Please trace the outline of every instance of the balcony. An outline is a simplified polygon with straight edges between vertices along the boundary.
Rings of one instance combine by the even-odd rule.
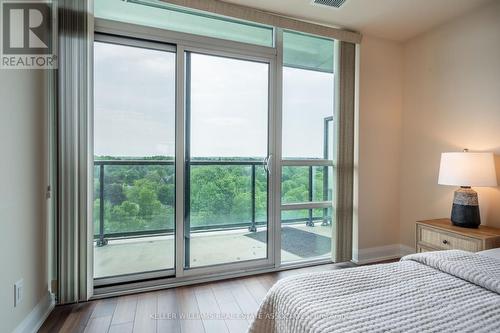
[[[173,160],[151,160],[117,159],[115,160],[95,160],[94,200],[94,276],[98,278],[173,268],[175,259],[174,226],[175,185]],[[187,224],[185,243],[188,253],[187,266],[196,267],[267,258],[267,175],[262,162],[250,159],[233,161],[202,159],[190,161],[190,196],[186,197]],[[283,212],[281,233],[282,245],[281,255],[283,263],[313,258],[329,257],[331,249],[331,209],[307,209],[309,210]],[[283,179],[289,179],[287,189],[283,189],[283,201],[303,200],[307,201],[331,199],[327,167],[285,167]]]

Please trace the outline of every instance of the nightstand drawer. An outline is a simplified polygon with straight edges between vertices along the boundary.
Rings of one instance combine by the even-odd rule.
[[[452,250],[454,249],[475,252],[500,247],[500,229],[481,225],[475,229],[464,228],[453,225],[450,219],[435,219],[437,220],[418,221],[416,224],[416,252],[447,250]]]
[[[419,253],[428,252],[436,251],[435,249],[428,247],[418,244],[417,245],[417,251],[415,252]]]
[[[453,249],[469,251],[474,252],[480,251],[484,248],[481,240],[458,235],[454,234],[448,233],[444,231],[432,228],[420,227],[417,235],[418,239],[418,243],[422,243],[429,246],[445,250],[449,250]]]

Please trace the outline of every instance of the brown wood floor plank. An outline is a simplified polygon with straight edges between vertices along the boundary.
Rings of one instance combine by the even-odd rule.
[[[156,315],[157,311],[157,292],[152,292],[148,293],[139,294],[138,297],[137,306],[134,323],[133,330],[134,333],[156,333],[157,327],[157,321],[152,316]]]
[[[88,323],[96,305],[97,305],[97,302],[83,302],[73,306],[72,311],[62,327],[59,332],[62,333],[79,333],[84,332],[87,324]]]
[[[211,282],[210,287],[211,287],[215,297],[219,304],[222,302],[234,302],[235,300],[230,290],[231,280],[227,281],[224,281],[212,283]]]
[[[231,282],[230,290],[234,297],[237,303],[243,312],[244,315],[248,316],[255,315],[258,309],[259,304],[255,300],[248,290],[242,282],[238,280],[235,280]]]
[[[125,323],[113,325],[110,326],[108,333],[132,333],[133,331],[133,327],[134,323],[132,322],[127,322],[129,323]]]
[[[91,316],[91,318],[104,317],[110,316],[112,317],[116,308],[118,299],[116,298],[110,298],[106,299],[98,300],[93,312]]]
[[[179,317],[179,310],[177,296],[175,290],[169,289],[158,292],[158,313],[159,317],[157,325],[157,332],[160,333],[166,332],[171,333],[181,333],[181,327]]]
[[[84,333],[107,333],[109,329],[111,321],[112,316],[110,315],[108,316],[102,316],[91,318],[90,319],[85,329]]]
[[[239,306],[236,301],[231,302],[221,303],[219,306],[222,316],[223,314],[224,321],[230,333],[237,333],[241,332],[242,333],[247,332],[249,326],[251,321],[248,317],[243,314]]]
[[[221,333],[228,332],[228,330],[224,320],[220,318],[221,312],[210,285],[207,284],[203,285],[194,287],[194,291],[195,295],[198,305],[200,313],[203,315],[202,320],[206,333]],[[212,319],[211,316],[217,316],[218,314],[219,318]]]
[[[67,305],[65,306],[56,306],[52,312],[39,330],[38,333],[46,333],[59,332],[64,325],[66,321],[71,314],[73,305]]]
[[[193,289],[189,287],[182,287],[176,289],[176,294],[178,302],[179,310],[181,316],[184,316],[184,318],[180,318],[181,330],[182,333],[204,333],[205,331],[203,324],[200,318],[195,316],[199,315],[199,310],[196,298]]]
[[[229,289],[230,284],[226,282],[227,283],[214,283],[210,284],[216,300],[219,306],[221,313],[223,316],[227,327],[230,333],[241,332],[246,332],[248,328],[251,321],[248,317],[244,315],[236,300]]]
[[[274,279],[269,276],[269,274],[265,274],[257,276],[256,277],[266,289],[268,291],[273,286],[275,282]]]
[[[116,308],[112,320],[111,325],[115,325],[127,323],[134,321],[137,305],[138,295],[126,295],[128,296],[119,297],[117,301]]]
[[[257,304],[261,305],[259,304],[262,302],[266,295],[268,290],[264,287],[258,279],[254,278],[246,278],[241,281],[246,287],[250,292]]]

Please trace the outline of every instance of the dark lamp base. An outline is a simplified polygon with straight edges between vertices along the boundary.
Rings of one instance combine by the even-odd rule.
[[[454,204],[453,205],[451,216],[451,220],[453,225],[461,227],[470,228],[478,228],[481,223],[480,219],[479,206],[470,206]]]
[[[481,223],[480,216],[477,194],[478,193],[469,188],[461,188],[455,192],[453,205],[451,215],[451,220],[453,225],[461,227],[470,228],[478,228]]]

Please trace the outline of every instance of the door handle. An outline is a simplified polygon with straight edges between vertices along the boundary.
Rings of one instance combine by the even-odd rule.
[[[264,169],[266,172],[266,173],[270,174],[271,161],[272,155],[273,154],[269,155],[264,159],[263,163]]]

